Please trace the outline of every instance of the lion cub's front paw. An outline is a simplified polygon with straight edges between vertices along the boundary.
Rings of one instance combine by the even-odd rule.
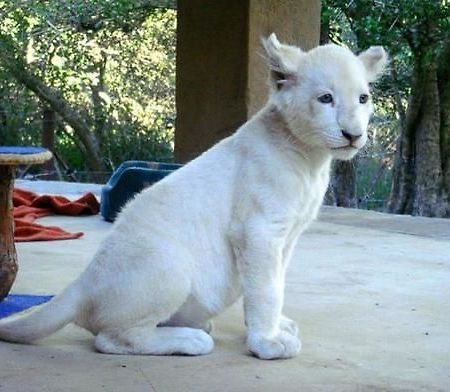
[[[247,344],[250,351],[252,353],[259,358],[262,359],[290,358],[296,356],[299,352],[301,348],[301,342],[296,336],[284,331],[280,331],[277,336],[269,338],[259,335],[249,335],[247,339]]]
[[[288,333],[294,336],[298,336],[298,326],[296,322],[291,319],[290,319],[285,316],[281,316],[280,323],[280,327],[279,325],[280,330]]]

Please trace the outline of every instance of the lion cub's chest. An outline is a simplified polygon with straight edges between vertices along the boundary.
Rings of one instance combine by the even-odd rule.
[[[306,229],[317,216],[329,183],[329,171],[327,167],[315,176],[308,175],[304,175],[299,183],[298,190],[298,196],[294,205],[295,214],[293,214],[292,229],[288,239],[294,239]]]

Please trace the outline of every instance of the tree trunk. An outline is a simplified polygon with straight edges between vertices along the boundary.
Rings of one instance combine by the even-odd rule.
[[[412,214],[424,216],[445,216],[445,207],[441,199],[443,182],[443,177],[441,161],[440,140],[440,104],[437,81],[437,68],[435,62],[421,67],[423,93],[422,94],[421,115],[415,126],[415,180],[413,196],[413,205]]]
[[[328,195],[326,200],[333,200],[333,205],[343,207],[358,208],[358,202],[356,190],[356,160],[351,161],[335,161],[333,167],[329,191],[332,195]]]
[[[392,213],[403,214],[411,213],[412,209],[412,202],[411,197],[413,192],[414,166],[414,153],[415,138],[414,127],[420,115],[420,110],[422,98],[421,81],[421,76],[416,65],[412,76],[411,87],[411,93],[408,100],[408,104],[404,121],[396,145],[396,151],[394,160],[392,186],[390,196],[388,203],[388,211]]]
[[[8,130],[8,120],[7,113],[2,103],[0,103],[0,145],[11,144],[13,145],[16,144],[14,139],[12,140],[10,139],[12,135],[11,134]]]
[[[441,151],[443,174],[444,189],[443,192],[443,200],[449,203],[450,193],[450,74],[449,70],[450,58],[450,40],[448,40],[445,47],[442,55],[440,58],[438,72],[438,84],[440,100],[440,125],[441,147]],[[447,203],[447,216],[450,216],[450,208]]]
[[[42,146],[46,148],[52,152],[54,152],[54,143],[56,123],[55,112],[44,105],[42,115],[42,127],[41,142]],[[57,179],[55,164],[53,157],[52,159],[44,163],[43,166],[44,170],[48,172],[45,178],[49,180]]]
[[[449,107],[443,108],[444,100],[439,91],[438,69],[436,59],[422,53],[415,59],[411,91],[407,110],[405,123],[398,140],[393,173],[393,181],[388,208],[391,213],[441,217],[450,216],[450,206],[444,182],[444,171],[446,162],[443,154],[447,137],[444,137],[446,124]]]
[[[0,103],[0,127],[2,130],[6,130],[7,128],[7,113],[4,107]]]

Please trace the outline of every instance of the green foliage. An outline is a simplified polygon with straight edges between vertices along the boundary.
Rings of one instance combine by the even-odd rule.
[[[338,10],[347,17],[356,36],[360,46],[365,47],[375,42],[388,48],[392,56],[393,55],[404,50],[404,45],[408,45],[415,49],[424,48],[432,46],[437,47],[441,46],[443,39],[448,39],[450,32],[450,3],[446,0],[360,0],[356,1],[340,0],[324,0],[323,7]]]
[[[322,18],[328,21],[331,25],[330,31],[335,33],[345,43],[365,49],[371,45],[382,45],[388,50],[391,60],[391,64],[398,76],[397,80],[387,79],[390,85],[394,85],[402,95],[408,95],[411,73],[414,64],[419,58],[431,60],[440,55],[446,43],[450,38],[450,2],[446,0],[360,0],[356,1],[342,0],[323,0],[323,6],[324,10]],[[348,34],[344,35],[341,27],[342,23],[349,25],[354,38]],[[392,93],[385,87],[381,89],[388,95]]]
[[[0,50],[13,51],[15,56],[25,60],[28,69],[61,94],[63,98],[79,112],[99,142],[104,159],[111,168],[126,159],[170,160],[172,156],[175,115],[175,69],[176,11],[165,7],[174,7],[173,1],[90,0],[43,0],[37,1],[15,0],[0,0],[0,32],[11,39],[11,46],[4,40],[0,42]],[[0,144],[39,144],[43,103],[16,81],[2,64],[0,60]],[[80,143],[75,132],[57,116],[57,129],[56,150],[71,166],[80,170],[85,169],[85,158],[78,147]]]
[[[356,186],[356,192],[358,196],[358,204],[359,208],[382,211],[385,210],[387,202],[387,196],[390,192],[392,177],[392,171],[388,169],[386,165],[380,164],[380,161],[372,157],[367,159],[367,157],[358,161],[358,163],[356,171],[358,180]]]

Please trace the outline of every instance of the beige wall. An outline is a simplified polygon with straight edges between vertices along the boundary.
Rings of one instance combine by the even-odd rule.
[[[320,30],[320,0],[178,0],[177,80],[176,87],[177,116],[175,142],[175,159],[180,162],[188,161],[233,132],[263,105],[267,96],[267,73],[260,43],[260,37],[275,31],[280,40],[299,45],[303,48],[308,49],[318,44]]]

